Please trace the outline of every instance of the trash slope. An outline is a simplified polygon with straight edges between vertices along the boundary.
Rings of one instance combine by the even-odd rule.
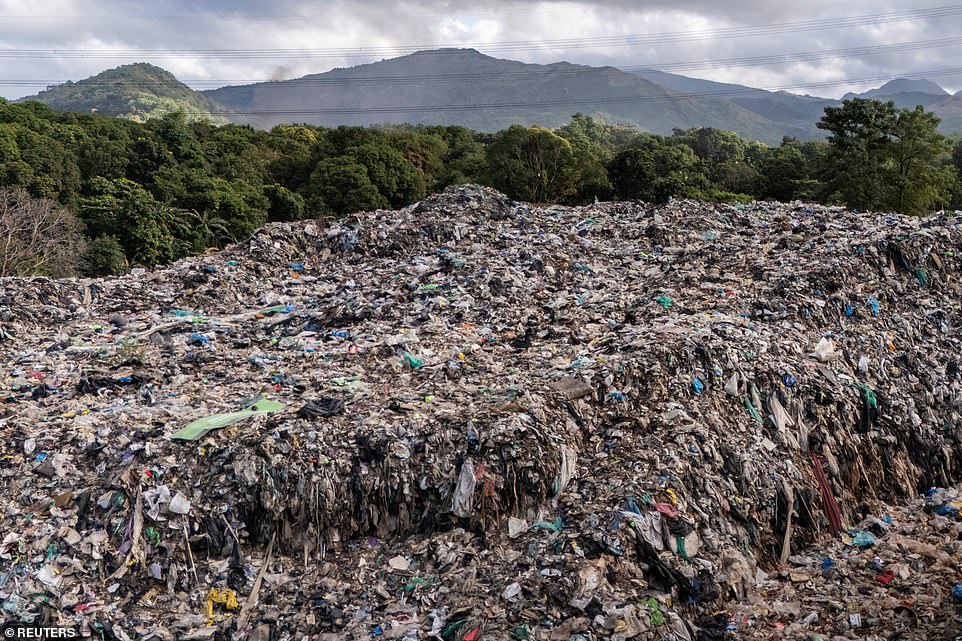
[[[606,203],[584,208],[534,208],[482,187],[458,187],[401,211],[365,213],[336,224],[309,222],[269,225],[243,244],[154,271],[101,280],[4,279],[0,314],[6,370],[0,472],[5,483],[0,600],[8,622],[79,625],[109,639],[240,638],[551,639],[895,638],[952,638],[961,600],[959,494],[960,469],[959,217],[912,219],[813,206]]]

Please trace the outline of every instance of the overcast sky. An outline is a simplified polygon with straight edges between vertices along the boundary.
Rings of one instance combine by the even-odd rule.
[[[0,0],[0,95],[11,98],[36,93],[49,83],[80,79],[124,63],[146,61],[164,67],[195,88],[295,77],[407,53],[412,47],[469,46],[498,57],[541,63],[560,61],[624,67],[695,62],[676,73],[766,88],[793,88],[800,93],[836,97],[882,84],[879,79],[962,67],[962,5],[941,1],[872,0],[779,2],[771,0],[614,0],[551,2],[492,0],[480,2],[350,0],[333,2],[290,0],[155,0],[149,3],[130,0]],[[710,64],[714,61],[802,53],[810,55],[773,64]],[[962,72],[928,76],[954,93],[962,87]],[[830,55],[822,53],[857,48],[864,50]],[[313,49],[309,56],[292,49]],[[867,52],[880,46],[882,53]]]

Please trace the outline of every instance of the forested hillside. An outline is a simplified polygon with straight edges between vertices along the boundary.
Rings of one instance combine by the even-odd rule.
[[[228,119],[218,114],[225,110],[222,106],[180,82],[173,74],[161,68],[145,63],[136,63],[110,69],[87,79],[52,86],[36,95],[21,99],[25,101],[36,100],[60,111],[88,112],[120,117],[141,121],[179,111],[184,112],[188,120],[207,120],[225,124]]]
[[[683,197],[728,201],[805,199],[844,204],[861,209],[916,213],[960,205],[958,174],[962,153],[937,132],[938,119],[924,110],[898,110],[894,104],[858,99],[828,109],[818,126],[829,134],[828,142],[787,139],[774,148],[719,129],[677,130],[668,137],[645,133],[578,114],[557,130],[516,125],[490,135],[455,126],[340,127],[329,129],[305,125],[278,125],[269,131],[189,120],[180,112],[142,122],[90,114],[62,113],[35,102],[13,104],[0,101],[0,189],[23,190],[34,198],[54,201],[80,219],[84,241],[78,238],[74,264],[58,269],[48,266],[34,272],[83,271],[96,274],[121,272],[133,265],[154,265],[241,239],[266,222],[348,214],[356,211],[403,206],[452,184],[472,182],[489,185],[521,200],[545,203],[590,203],[597,199],[638,199],[657,201]]]

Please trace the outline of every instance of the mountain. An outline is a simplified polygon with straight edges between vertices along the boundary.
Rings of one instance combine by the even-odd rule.
[[[847,94],[848,97],[856,96],[869,99],[886,98],[896,96],[902,94],[920,94],[931,95],[937,97],[943,97],[949,95],[947,91],[937,84],[931,81],[923,79],[910,79],[900,78],[888,82],[878,88],[859,94]]]
[[[629,73],[613,67],[594,67],[563,62],[541,65],[495,58],[471,49],[439,49],[288,80],[264,82],[196,92],[163,69],[144,63],[121,66],[81,81],[64,83],[22,100],[38,100],[62,111],[96,112],[140,120],[181,109],[194,119],[209,118],[217,122],[231,121],[266,128],[282,123],[299,122],[324,126],[394,124],[463,125],[486,133],[517,124],[559,127],[578,111],[654,133],[668,134],[675,128],[710,127],[734,131],[745,137],[777,145],[785,135],[804,140],[825,137],[816,126],[827,106],[838,105],[839,101],[698,79],[651,69]],[[900,107],[912,108],[921,104],[941,117],[943,133],[962,132],[962,92],[954,97],[934,82],[899,78],[871,91],[844,96],[893,100]]]
[[[490,57],[472,49],[443,49],[415,53],[407,56],[290,80],[223,88],[202,92],[232,112],[250,114],[231,118],[260,128],[294,120],[323,126],[395,123],[434,124],[456,124],[490,132],[515,124],[539,124],[553,128],[566,122],[578,110],[655,133],[670,133],[672,129],[704,126],[733,130],[748,138],[777,143],[785,133],[783,126],[725,99],[685,94],[612,67],[593,67],[562,62],[547,65],[529,64]]]
[[[941,99],[924,107],[933,112],[942,120],[939,128],[941,132],[947,135],[957,134],[962,131],[962,95],[948,95]],[[913,105],[907,108],[915,107]]]
[[[785,134],[801,139],[823,138],[825,133],[815,127],[827,106],[838,106],[842,101],[783,92],[772,92],[746,86],[698,79],[651,69],[645,69],[634,73],[660,86],[689,94],[722,98],[771,121],[773,125],[781,127]],[[859,94],[849,92],[841,100],[846,100],[857,97],[866,99],[891,100],[900,108],[914,109],[918,104],[942,118],[940,129],[946,135],[962,131],[962,90],[953,96],[939,85],[931,81],[922,79],[916,80],[903,78],[890,81],[879,87]]]
[[[815,125],[823,114],[826,106],[836,105],[840,101],[824,98],[793,94],[786,92],[774,92],[741,85],[725,83],[693,78],[652,69],[646,69],[634,72],[639,76],[663,87],[693,95],[709,96],[726,100],[770,121],[774,127],[779,127],[784,136],[791,136],[801,139],[821,138],[823,134]]]
[[[148,118],[179,110],[183,111],[192,119],[208,119],[218,122],[226,122],[225,118],[216,114],[224,111],[223,107],[182,83],[171,73],[161,68],[145,63],[137,63],[118,67],[77,82],[70,82],[50,87],[36,95],[22,98],[17,102],[36,100],[60,111],[94,112],[141,121]]]
[[[931,81],[922,79],[906,79],[902,78],[889,81],[880,87],[861,93],[847,93],[842,99],[859,98],[892,101],[900,108],[913,108],[920,104],[927,109],[931,106],[942,101],[951,95],[937,84]]]
[[[921,104],[927,111],[934,112],[941,120],[940,131],[945,134],[952,134],[962,131],[962,92],[952,95],[939,85],[931,81],[922,79],[903,79],[891,80],[880,87],[859,94],[847,93],[842,99],[850,99],[856,97],[894,102],[898,108],[913,109]]]

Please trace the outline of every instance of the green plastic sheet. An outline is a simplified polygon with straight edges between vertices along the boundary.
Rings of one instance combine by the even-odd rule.
[[[247,420],[258,414],[265,414],[277,412],[282,410],[286,407],[280,402],[267,399],[261,399],[249,405],[241,411],[229,413],[211,415],[194,421],[177,432],[171,435],[171,440],[178,440],[193,441],[201,438],[209,432],[242,421]]]

